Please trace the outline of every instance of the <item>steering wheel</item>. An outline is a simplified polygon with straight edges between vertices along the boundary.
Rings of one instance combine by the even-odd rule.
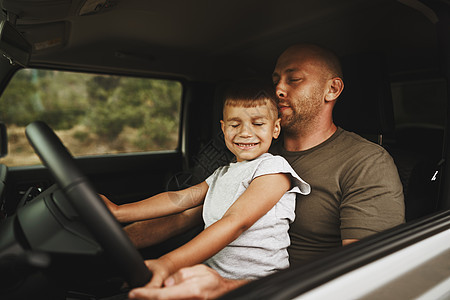
[[[75,161],[72,156],[49,126],[40,120],[27,125],[26,132],[28,140],[43,163],[50,171],[55,178],[57,183],[85,224],[102,247],[106,255],[112,260],[131,287],[143,286],[151,279],[151,273],[146,266],[140,254],[134,246],[120,225],[94,190],[88,179],[84,176],[76,165]]]

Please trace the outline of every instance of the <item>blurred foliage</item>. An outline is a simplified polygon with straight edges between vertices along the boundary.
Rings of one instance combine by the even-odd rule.
[[[178,139],[178,132],[182,87],[180,83],[175,81],[77,73],[43,70],[25,69],[16,73],[0,99],[0,117],[7,125],[24,126],[35,120],[42,120],[46,122],[55,130],[67,130],[79,126],[87,127],[90,133],[95,133],[100,142],[111,143],[116,140],[126,127],[135,129],[136,135],[131,141],[141,150],[164,149],[173,149]],[[75,139],[85,140],[87,133],[76,132]]]

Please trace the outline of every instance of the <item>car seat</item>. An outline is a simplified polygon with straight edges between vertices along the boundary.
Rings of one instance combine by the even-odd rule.
[[[441,160],[413,150],[407,143],[396,143],[394,112],[389,78],[385,61],[382,55],[374,54],[360,54],[342,59],[344,78],[344,89],[336,104],[333,114],[335,124],[349,131],[355,132],[364,137],[383,146],[392,156],[397,167],[402,184],[405,198],[405,219],[409,221],[423,216],[436,210],[438,198],[438,161]]]

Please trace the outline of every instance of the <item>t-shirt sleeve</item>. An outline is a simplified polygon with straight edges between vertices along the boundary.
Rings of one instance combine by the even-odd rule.
[[[261,161],[261,162],[257,168],[253,177],[254,178],[265,175],[271,174],[275,174],[280,173],[289,174],[291,178],[291,188],[290,192],[300,193],[301,194],[306,195],[310,193],[311,189],[310,185],[302,179],[300,177],[292,168],[288,162],[284,158],[280,156],[271,156]]]
[[[402,185],[399,178],[397,169],[390,155],[385,150],[381,150],[363,159],[359,162],[355,163],[351,175],[344,180],[343,195],[342,201],[340,206],[341,236],[342,239],[360,239],[377,232],[379,232],[404,222],[404,203]]]
[[[220,172],[221,168],[216,169],[210,176],[208,176],[205,180],[205,181],[210,188],[216,180],[219,172]]]

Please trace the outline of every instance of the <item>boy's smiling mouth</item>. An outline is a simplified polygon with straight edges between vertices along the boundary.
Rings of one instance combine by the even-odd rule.
[[[239,148],[244,149],[250,149],[258,145],[260,143],[235,143]]]

